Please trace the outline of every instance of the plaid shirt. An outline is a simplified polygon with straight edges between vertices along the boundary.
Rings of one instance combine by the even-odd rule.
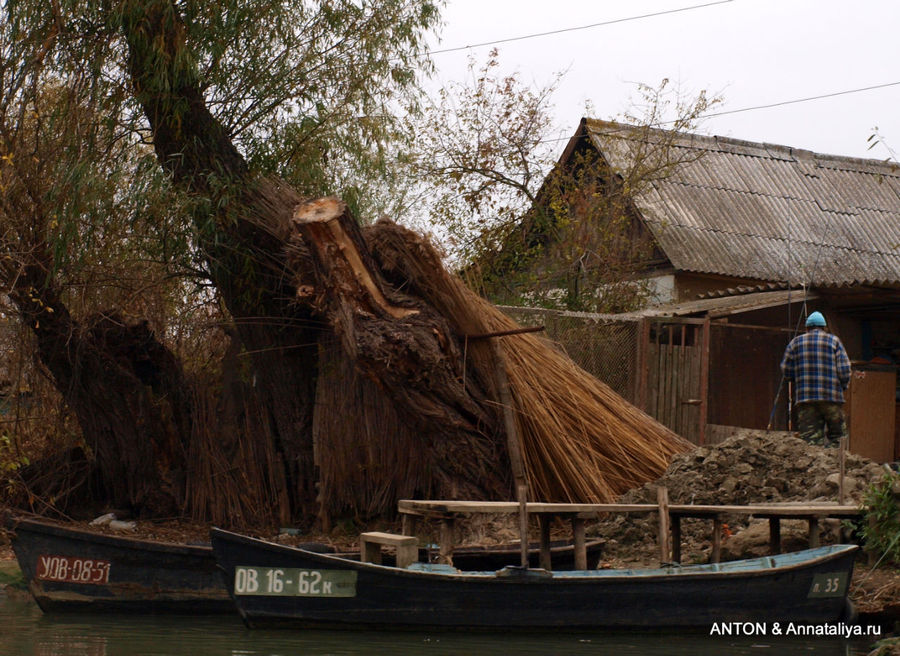
[[[835,336],[820,329],[814,329],[796,337],[787,346],[781,365],[785,378],[795,381],[797,403],[813,401],[825,401],[841,403],[844,401],[842,390],[849,385],[851,373],[851,364],[841,341]]]

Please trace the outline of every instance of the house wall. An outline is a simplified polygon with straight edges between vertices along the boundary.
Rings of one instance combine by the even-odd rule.
[[[648,306],[654,306],[670,304],[676,301],[675,275],[671,274],[664,274],[662,275],[654,276],[647,279],[649,296],[648,301]]]
[[[742,285],[759,285],[761,281],[740,278],[712,275],[681,272],[676,272],[675,277],[675,302],[682,302],[695,300],[702,294],[722,291]]]

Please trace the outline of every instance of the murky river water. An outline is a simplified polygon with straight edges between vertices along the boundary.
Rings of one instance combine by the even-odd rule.
[[[237,616],[191,617],[97,615],[46,616],[22,592],[9,597],[0,592],[0,656],[279,656],[372,655],[385,656],[506,655],[510,654],[547,655],[629,654],[655,656],[752,655],[787,655],[802,654],[860,656],[868,653],[874,640],[813,639],[760,636],[732,637],[685,632],[645,635],[560,632],[544,634],[501,634],[288,631],[249,630],[245,628]]]

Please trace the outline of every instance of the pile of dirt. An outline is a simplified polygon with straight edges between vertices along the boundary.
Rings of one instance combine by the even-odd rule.
[[[627,493],[619,500],[624,503],[657,503],[657,486],[666,486],[671,504],[738,505],[803,501],[837,503],[839,493],[839,457],[837,449],[828,449],[809,444],[786,432],[743,431],[714,446],[701,447],[675,457],[664,475],[657,480]],[[657,556],[658,520],[655,515],[619,514],[594,528],[592,534],[606,540],[606,558],[613,564],[641,562],[650,564]],[[761,521],[757,519],[752,527],[746,517],[732,515],[723,531],[723,557],[737,558],[752,554],[746,547],[768,541],[768,529],[762,530]],[[884,468],[870,460],[851,453],[845,457],[844,503],[859,505],[867,488],[885,475]],[[682,523],[683,536],[682,547],[685,562],[707,562],[710,548],[712,523],[708,521],[685,519]],[[806,522],[785,522],[781,528],[786,550],[798,539],[805,540]],[[739,535],[750,526],[753,534]],[[832,528],[839,529],[839,522],[834,520]]]

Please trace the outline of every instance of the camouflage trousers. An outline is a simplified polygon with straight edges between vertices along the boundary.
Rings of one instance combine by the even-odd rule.
[[[797,405],[797,431],[799,437],[810,443],[825,447],[837,447],[841,437],[847,435],[846,424],[842,404],[834,402],[819,401],[805,402]]]

